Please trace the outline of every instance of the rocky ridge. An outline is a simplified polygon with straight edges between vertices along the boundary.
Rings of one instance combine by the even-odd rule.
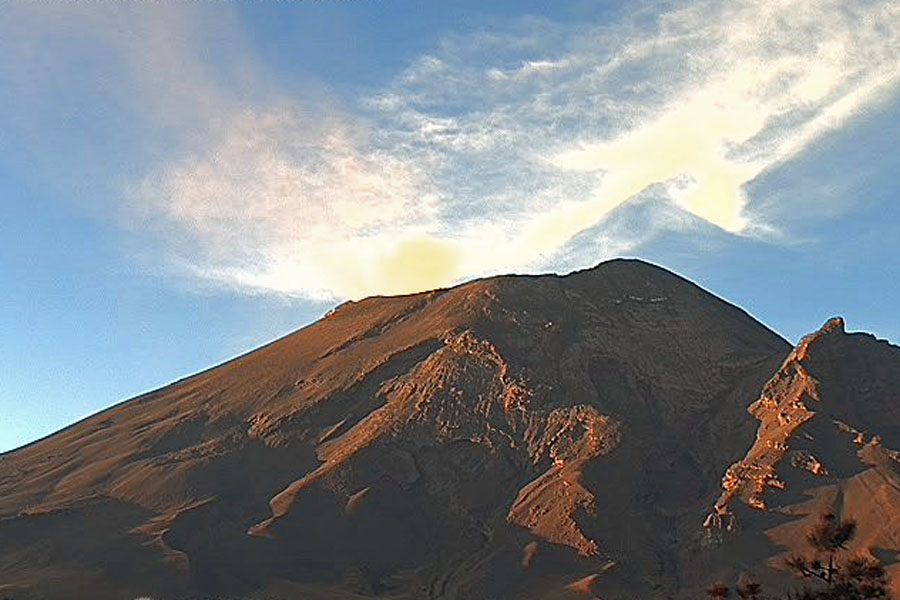
[[[811,346],[832,331],[844,331],[844,321],[839,317],[828,321],[819,331],[805,336],[786,358],[776,373],[765,385],[758,400],[748,407],[748,412],[760,422],[755,441],[745,457],[728,468],[722,480],[723,492],[705,526],[721,525],[722,517],[732,517],[728,506],[738,498],[757,510],[767,510],[764,494],[768,488],[784,489],[784,482],[777,476],[776,467],[790,451],[789,442],[802,426],[816,414],[812,408],[820,400],[817,382],[804,367]],[[805,469],[818,476],[825,475],[827,471],[815,457],[803,451],[796,451],[791,458],[791,466]]]
[[[260,536],[272,535],[272,526],[289,512],[303,489],[317,483],[333,486],[342,479],[339,472],[357,453],[384,438],[408,437],[417,446],[433,447],[464,440],[493,452],[506,452],[516,463],[536,465],[550,461],[553,465],[539,477],[522,488],[508,511],[508,520],[526,528],[548,541],[569,546],[586,556],[598,553],[596,543],[586,537],[572,518],[577,508],[592,509],[593,495],[579,483],[580,469],[585,462],[609,452],[618,442],[617,426],[611,419],[590,406],[583,405],[543,410],[529,402],[532,393],[522,383],[510,380],[509,365],[489,341],[479,339],[469,330],[444,339],[443,345],[408,372],[384,382],[377,392],[384,402],[345,432],[343,420],[327,428],[318,439],[317,457],[321,465],[293,482],[270,500],[272,516],[250,528],[248,534]],[[347,502],[358,503],[367,486],[358,491],[350,491]],[[469,397],[468,390],[479,390],[476,398]]]
[[[823,512],[859,522],[859,532],[849,551],[884,559],[897,587],[900,582],[900,563],[896,560],[900,547],[900,453],[886,445],[884,435],[894,448],[900,441],[889,407],[900,398],[900,351],[865,334],[846,334],[844,319],[837,317],[826,322],[820,330],[803,338],[764,387],[759,397],[747,410],[759,423],[754,442],[744,457],[727,468],[721,482],[722,492],[704,523],[707,539],[721,544],[729,532],[739,540],[746,538],[740,520],[767,524],[762,530],[777,550],[770,559],[770,565],[783,569],[783,559],[792,553],[809,552],[804,544],[805,532]],[[737,519],[739,502],[766,517],[756,517],[750,512]],[[856,364],[835,373],[834,365],[843,361]]]

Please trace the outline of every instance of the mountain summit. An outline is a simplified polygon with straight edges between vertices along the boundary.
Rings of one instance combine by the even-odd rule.
[[[767,564],[791,548],[798,529],[823,506],[860,520],[857,544],[889,561],[900,548],[900,501],[898,481],[900,350],[864,334],[846,334],[837,320],[796,348],[732,305],[664,269],[636,260],[617,260],[565,276],[507,276],[479,280],[446,290],[348,303],[303,329],[228,363],[101,412],[34,444],[0,456],[0,594],[19,599],[248,598],[527,599],[609,597],[690,597],[714,579],[750,569],[775,580],[782,574]]]

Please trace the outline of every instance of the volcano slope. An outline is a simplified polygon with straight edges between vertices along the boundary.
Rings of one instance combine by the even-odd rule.
[[[900,349],[866,334],[847,334],[841,318],[832,319],[816,333],[806,336],[788,356],[748,410],[759,422],[757,434],[747,454],[727,469],[722,480],[722,491],[705,523],[709,540],[719,547],[719,558],[727,555],[729,563],[717,561],[722,579],[735,578],[735,567],[749,565],[768,553],[769,565],[777,567],[791,554],[809,554],[806,535],[820,515],[831,514],[857,522],[857,532],[844,554],[861,554],[880,559],[888,568],[895,596],[900,594],[900,475],[900,398]]]
[[[0,456],[0,595],[19,599],[124,598],[369,598],[462,600],[691,597],[706,584],[748,568],[778,578],[765,564],[784,552],[810,515],[826,505],[857,515],[863,526],[856,542],[892,561],[899,530],[874,525],[898,518],[892,447],[899,447],[900,349],[836,326],[793,353],[786,342],[741,311],[672,273],[640,261],[618,260],[566,276],[500,277],[476,281],[447,290],[349,303],[296,333],[211,370],[111,408],[33,444]],[[779,423],[779,403],[804,402],[817,414],[800,425]],[[795,362],[817,387],[796,397]],[[758,447],[770,439],[787,447],[776,460]],[[765,503],[776,493],[786,498],[775,510]],[[786,469],[784,490],[769,486]],[[818,460],[828,473],[813,473]]]

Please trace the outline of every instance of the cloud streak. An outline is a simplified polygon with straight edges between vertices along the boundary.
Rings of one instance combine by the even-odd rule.
[[[430,264],[451,271],[457,258],[455,248],[435,240],[431,228],[437,223],[438,199],[427,193],[426,175],[420,165],[372,148],[366,132],[348,127],[341,117],[318,117],[313,123],[287,105],[261,113],[249,110],[233,118],[213,135],[205,148],[145,179],[135,194],[147,205],[170,240],[177,240],[182,266],[197,275],[251,289],[296,293],[318,298],[358,295],[379,288],[398,293],[420,285],[440,286],[445,281],[431,274]]]
[[[364,96],[353,110],[339,111],[274,94],[263,104],[238,108],[209,128],[189,152],[149,173],[133,193],[189,273],[244,289],[320,298],[354,298],[370,294],[411,292],[452,283],[462,278],[506,271],[553,267],[563,255],[568,265],[585,266],[614,253],[630,252],[661,227],[681,228],[686,219],[650,219],[644,231],[602,226],[612,214],[654,192],[680,211],[735,235],[751,235],[772,226],[753,207],[746,187],[896,89],[900,70],[900,7],[894,2],[770,0],[763,2],[688,2],[659,15],[642,11],[617,24],[573,29],[539,19],[523,19],[504,29],[451,35],[377,92]],[[590,228],[593,241],[573,249],[571,240]]]

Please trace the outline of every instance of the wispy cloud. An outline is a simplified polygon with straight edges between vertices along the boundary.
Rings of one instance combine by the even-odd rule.
[[[587,265],[615,253],[628,253],[662,229],[681,229],[696,218],[736,235],[753,235],[774,226],[754,205],[746,187],[896,89],[900,70],[900,5],[892,1],[782,0],[720,2],[692,0],[656,13],[651,3],[613,24],[570,26],[531,17],[488,30],[452,33],[378,90],[341,109],[320,99],[291,97],[272,83],[246,47],[235,52],[238,77],[205,66],[193,48],[167,45],[163,28],[154,44],[165,49],[162,68],[140,64],[132,70],[148,89],[169,88],[154,106],[165,107],[193,97],[184,149],[153,168],[132,190],[132,202],[153,218],[154,230],[184,270],[196,276],[249,290],[315,297],[357,297],[369,294],[410,292],[451,283],[462,278],[504,271]],[[642,202],[641,211],[656,206],[654,217],[624,227],[610,215]],[[591,243],[572,244],[573,238],[590,229]],[[665,203],[645,203],[648,192]],[[233,86],[234,80],[255,82],[253,86]],[[152,73],[167,74],[162,86]]]
[[[406,137],[410,155],[438,146],[448,158],[452,180],[465,181],[468,163],[505,174],[487,182],[486,197],[506,197],[524,213],[510,241],[511,255],[532,258],[553,253],[571,238],[654,185],[665,185],[671,201],[678,207],[731,233],[749,233],[768,224],[749,217],[744,185],[802,151],[822,135],[834,129],[885,92],[894,90],[898,79],[900,7],[892,3],[863,3],[775,1],[734,3],[694,2],[646,22],[600,27],[572,35],[564,48],[541,48],[539,40],[559,37],[532,22],[525,31],[453,40],[411,69],[381,101],[413,130]],[[489,65],[509,45],[509,37],[536,41],[511,45],[529,48],[533,57],[510,69]],[[543,195],[532,175],[562,182]],[[444,123],[444,135],[425,129],[436,122]]]
[[[170,165],[145,180],[135,194],[163,220],[162,227],[169,240],[177,242],[183,267],[198,275],[247,288],[326,297],[360,295],[369,290],[406,291],[420,285],[438,286],[446,281],[432,273],[431,266],[455,269],[456,249],[433,238],[439,199],[427,193],[426,175],[420,163],[406,161],[373,147],[367,130],[349,126],[345,117],[318,115],[314,120],[287,105],[261,113],[249,110],[235,116],[212,135],[199,153]]]

